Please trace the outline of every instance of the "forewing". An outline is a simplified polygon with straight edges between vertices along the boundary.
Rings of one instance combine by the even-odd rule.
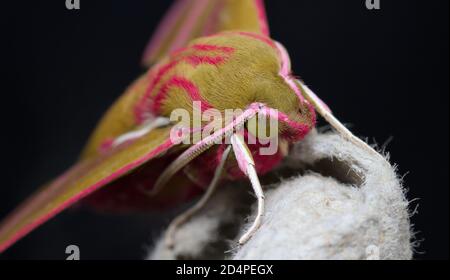
[[[143,61],[144,65],[149,66],[172,51],[186,46],[190,40],[200,37],[211,35],[222,31],[237,30],[257,33],[269,36],[269,31],[265,9],[264,0],[176,0],[159,25],[149,43],[144,54]]]
[[[0,252],[2,252],[16,241],[46,221],[71,205],[95,191],[151,160],[161,156],[175,145],[170,140],[170,131],[171,127],[157,129],[138,139],[131,143],[125,144],[95,157],[84,160],[75,165],[60,177],[38,191],[27,200],[12,213],[8,216],[0,226]]]

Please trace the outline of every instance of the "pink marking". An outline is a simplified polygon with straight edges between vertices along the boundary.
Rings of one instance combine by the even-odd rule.
[[[189,11],[189,15],[186,21],[184,21],[182,26],[178,33],[169,51],[172,51],[184,45],[188,42],[190,38],[193,34],[193,31],[196,25],[198,20],[207,8],[209,0],[196,0],[194,5],[193,3]]]
[[[261,31],[264,35],[269,36],[270,34],[267,17],[265,6],[263,0],[255,0],[255,4],[257,8],[258,16],[261,29]]]
[[[193,56],[189,56],[185,57],[185,60],[190,64],[194,66],[199,66],[197,65],[204,64],[217,65],[222,63],[225,62],[226,58],[221,56],[212,57],[208,56],[203,56],[191,55]]]
[[[134,111],[136,122],[138,125],[145,121],[148,110],[149,102],[149,97],[151,93],[156,86],[161,80],[165,74],[175,67],[180,61],[175,60],[171,62],[160,67],[157,72],[155,77],[153,78],[151,83],[145,93],[137,103],[135,106]],[[153,71],[150,71],[149,76],[155,75]]]
[[[287,51],[281,44],[277,43],[276,45],[279,52],[280,57],[281,61],[281,69],[279,74],[282,77],[295,93],[299,99],[301,103],[304,103],[304,98],[301,92],[300,88],[295,82],[290,75],[291,73],[291,63],[289,55]]]
[[[316,120],[315,119],[315,114],[313,114],[313,123],[311,127],[307,125],[293,121],[284,113],[271,108],[265,107],[261,109],[261,113],[263,114],[286,124],[295,132],[293,136],[291,136],[297,140],[303,139],[315,124]]]
[[[309,109],[313,118],[313,124],[317,122],[315,111],[313,107],[304,97],[302,93],[301,87],[299,86],[295,80],[291,75],[291,63],[289,55],[286,49],[280,43],[276,43],[279,53],[281,61],[281,67],[279,75],[284,78],[287,84],[290,86],[297,96],[302,104],[307,103]],[[312,92],[311,93],[314,98],[328,110],[331,111],[327,105],[318,97]]]
[[[143,61],[145,62],[156,55],[160,51],[164,41],[172,30],[173,31],[176,25],[184,13],[189,9],[189,16],[184,22],[175,39],[171,44],[170,52],[182,46],[188,42],[197,23],[198,18],[204,13],[208,6],[208,0],[199,0],[195,1],[195,5],[190,1],[182,0],[178,0],[170,9],[163,19],[147,46],[144,52]],[[255,4],[262,35],[263,34],[269,37],[269,30],[265,6],[263,0],[255,0]],[[203,32],[204,35],[208,35],[214,33],[218,22],[217,18],[223,9],[223,2],[220,2],[214,9],[209,19],[206,23]]]
[[[304,98],[299,87],[298,86],[294,81],[290,75],[291,69],[291,64],[289,56],[286,49],[280,44],[278,44],[280,43],[276,44],[279,51],[281,60],[282,62],[282,66],[280,72],[280,76],[282,76],[290,87],[292,88],[298,97],[301,103],[305,102],[304,101]]]
[[[219,17],[221,12],[222,11],[225,4],[224,1],[221,1],[215,5],[214,9],[209,17],[209,18],[205,24],[202,35],[205,36],[215,33],[218,29],[218,25],[220,21]]]
[[[37,219],[33,222],[25,226],[9,239],[0,245],[0,252],[2,252],[37,227],[61,212],[68,207],[76,202],[92,193],[101,187],[106,185],[131,170],[139,166],[159,154],[167,150],[173,146],[173,143],[169,139],[158,147],[141,158],[119,169],[115,172],[87,188],[81,192],[73,196],[51,211],[47,214]],[[64,179],[55,181],[50,188],[54,189],[59,189],[65,183]],[[77,165],[73,168],[76,169]]]
[[[188,47],[184,47],[173,51],[169,54],[170,58],[175,58],[181,54],[183,54],[183,53],[188,51],[192,48]]]
[[[40,192],[37,197],[31,197],[27,199],[11,214],[7,218],[0,227],[0,235],[4,235],[6,229],[17,223],[23,216],[22,212],[27,211],[27,209],[33,209],[39,206],[41,202],[46,200],[51,199],[51,197],[57,193],[58,189],[54,188],[46,188],[44,192]],[[69,178],[76,172],[87,166],[80,164],[70,170],[66,171],[55,180],[52,184],[54,185],[58,185],[62,183]]]
[[[136,105],[134,110],[135,114],[136,122],[139,124],[145,120],[149,105],[150,96],[154,89],[161,81],[164,76],[181,62],[186,62],[190,64],[195,67],[201,64],[217,65],[226,62],[227,57],[218,56],[214,57],[193,55],[187,55],[176,59],[175,59],[157,69],[157,73],[153,79],[150,85],[140,100]],[[176,51],[172,54],[172,58],[192,49],[199,51],[219,51],[228,54],[234,53],[235,49],[230,47],[213,45],[202,44],[198,44],[192,46],[188,48],[183,48]],[[152,76],[155,74],[154,71],[150,71],[148,76]]]
[[[169,55],[173,58],[175,58],[181,54],[191,50],[198,51],[204,51],[208,52],[213,51],[218,51],[222,52],[226,54],[230,54],[234,52],[235,50],[234,48],[230,47],[213,45],[205,44],[196,44],[189,47],[181,48],[174,51]]]
[[[170,88],[175,87],[183,89],[190,97],[194,101],[201,101],[201,110],[204,111],[212,108],[202,97],[198,88],[190,81],[182,77],[177,76],[173,76],[168,82],[163,85],[158,93],[154,96],[153,112],[157,114],[159,113],[162,105],[163,100],[166,98]]]
[[[99,152],[103,154],[104,153],[105,153],[113,146],[114,140],[115,139],[109,138],[107,139],[106,139],[100,144],[99,148]]]
[[[234,48],[230,47],[213,45],[203,44],[195,44],[197,45],[193,45],[192,48],[199,51],[220,51],[229,54],[233,53],[235,50]]]
[[[182,0],[178,0],[170,9],[163,19],[161,23],[158,27],[154,35],[151,39],[146,48],[144,52],[143,58],[143,62],[154,56],[160,49],[162,45],[162,42],[167,35],[170,30],[173,30],[178,20],[179,20],[189,4],[189,1]]]
[[[280,74],[283,76],[287,76],[290,74],[291,70],[291,63],[289,55],[287,51],[281,44],[277,43],[277,46],[281,60],[281,66]]]
[[[151,92],[154,88],[161,80],[164,76],[165,74],[171,70],[181,62],[181,60],[174,60],[169,63],[162,66],[159,70],[156,76],[153,80],[151,85],[150,86],[148,91],[150,91]]]

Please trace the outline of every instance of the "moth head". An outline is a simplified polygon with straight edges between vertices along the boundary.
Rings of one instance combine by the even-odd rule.
[[[257,101],[267,105],[267,107],[274,109],[276,114],[272,112],[271,116],[279,121],[278,125],[279,129],[279,135],[283,138],[291,142],[295,142],[304,138],[316,124],[316,114],[312,105],[303,95],[304,90],[300,81],[292,74],[290,57],[285,47],[279,43],[273,40],[273,51],[276,58],[273,62],[276,66],[274,69],[270,68],[270,75],[265,75],[266,79],[260,82],[257,92]]]
[[[211,36],[200,38],[192,42],[189,48],[195,56],[199,62],[204,62],[193,67],[188,65],[178,71],[189,76],[204,94],[203,98],[209,102],[213,107],[220,110],[233,109],[244,109],[253,103],[261,103],[274,110],[278,111],[279,131],[280,136],[292,142],[300,140],[315,126],[316,117],[313,109],[309,102],[303,98],[301,85],[291,73],[291,61],[285,48],[279,43],[266,36],[255,33],[234,31],[221,33]],[[207,56],[208,60],[203,56]]]

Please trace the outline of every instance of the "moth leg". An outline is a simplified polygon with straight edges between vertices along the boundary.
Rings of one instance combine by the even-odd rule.
[[[250,151],[245,143],[244,139],[241,135],[237,134],[233,134],[231,138],[231,142],[239,167],[250,180],[252,186],[258,201],[258,208],[256,217],[251,227],[247,231],[239,240],[239,242],[241,245],[247,242],[254,234],[259,228],[261,224],[264,213],[265,203],[265,199],[264,195],[256,170],[254,161]]]
[[[215,132],[192,146],[184,152],[167,167],[159,177],[155,183],[152,190],[144,192],[150,196],[154,196],[158,194],[174,175],[191,161],[204,152],[220,140],[227,137],[231,136],[235,131],[244,126],[245,122],[257,114],[258,110],[261,110],[263,105],[259,103],[254,103],[234,120],[223,128]]]
[[[373,148],[365,142],[356,136],[349,130],[335,117],[327,106],[319,99],[315,93],[300,81],[299,82],[301,83],[305,97],[314,107],[319,114],[346,140],[365,150],[375,156],[381,159],[382,161],[387,163],[387,160],[379,153]]]
[[[221,178],[223,173],[225,164],[231,150],[231,146],[228,146],[225,150],[222,156],[218,166],[215,171],[214,177],[213,178],[205,193],[199,201],[192,207],[174,219],[169,226],[165,238],[166,246],[173,249],[174,243],[174,236],[177,230],[181,225],[185,223],[203,208],[209,200],[216,189]]]
[[[136,139],[141,137],[155,129],[161,127],[168,125],[170,123],[170,119],[163,117],[158,117],[158,118],[151,120],[150,120],[146,122],[137,129],[127,133],[121,135],[116,138],[113,143],[113,146],[118,146],[128,141]]]

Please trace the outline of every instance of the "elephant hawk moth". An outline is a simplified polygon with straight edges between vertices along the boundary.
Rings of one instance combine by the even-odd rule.
[[[173,246],[172,236],[176,228],[202,207],[217,186],[224,182],[249,178],[258,200],[258,214],[253,225],[239,241],[243,244],[255,233],[263,220],[264,196],[258,177],[274,169],[288,153],[293,143],[300,141],[315,127],[317,113],[330,123],[344,138],[376,154],[367,144],[354,136],[334,117],[329,109],[303,82],[292,75],[290,58],[286,48],[271,38],[263,0],[177,0],[160,23],[143,56],[143,63],[149,69],[131,84],[122,96],[110,107],[93,132],[78,161],[66,172],[40,189],[9,215],[0,225],[0,253],[31,231],[73,204],[79,202],[103,211],[144,211],[169,207],[190,200],[204,192],[204,195],[194,207],[174,220],[168,231],[167,244]],[[221,115],[228,109],[240,110],[238,114],[220,121],[221,126],[203,137],[204,132],[210,123],[203,117],[196,126],[191,119],[181,126],[170,118],[174,111],[181,110],[193,118],[197,113],[211,117],[211,110]],[[256,118],[276,120],[276,150],[272,153],[264,154],[259,151],[267,145],[255,130],[259,125],[251,127],[247,124]],[[182,141],[175,141],[173,136],[181,133]],[[193,139],[198,133],[203,135],[196,141],[183,141]]]

